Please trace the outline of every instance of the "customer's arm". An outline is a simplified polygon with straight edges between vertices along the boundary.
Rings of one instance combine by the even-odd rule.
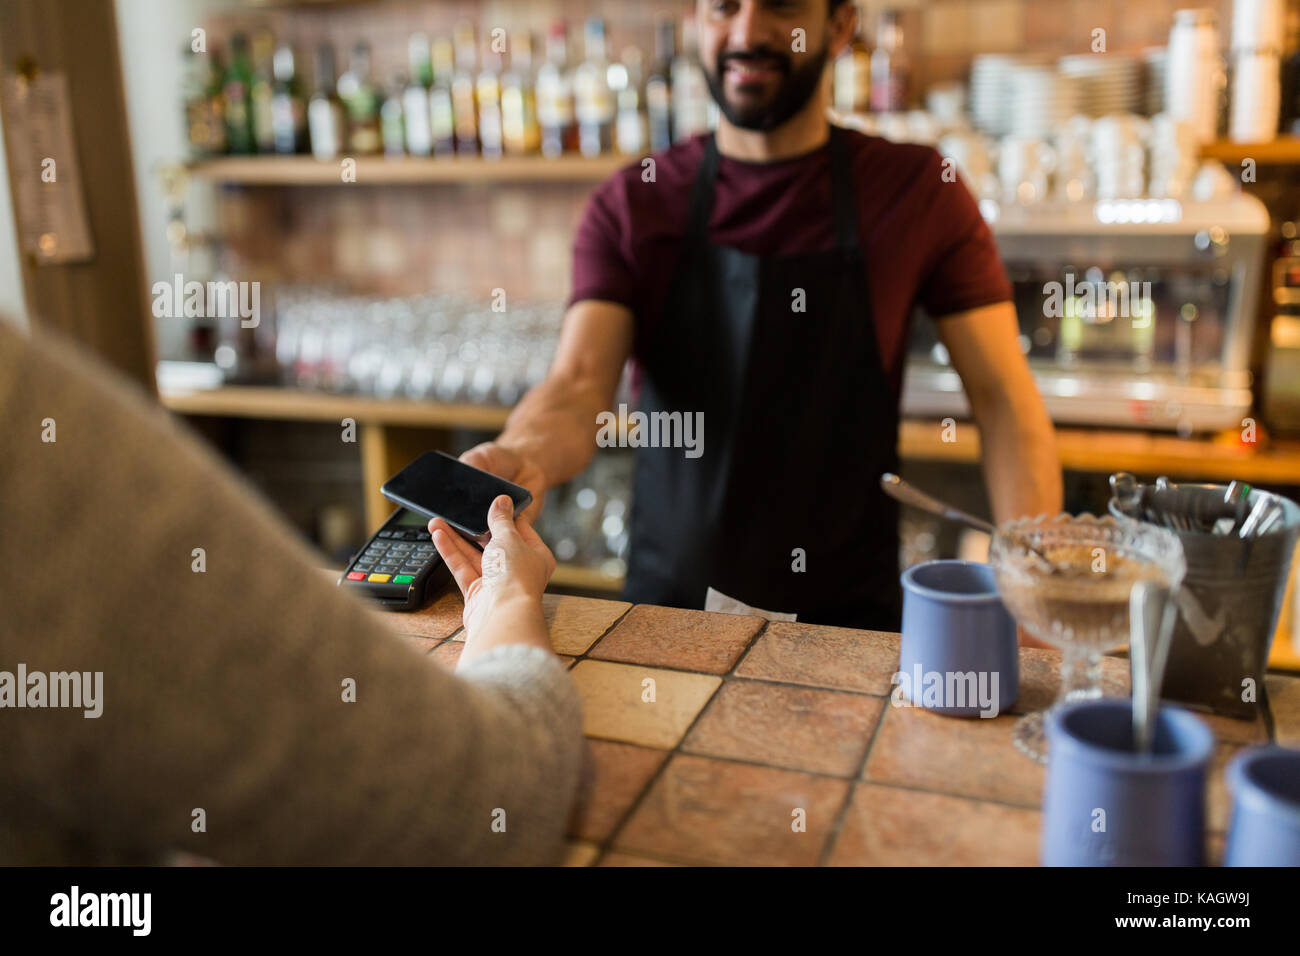
[[[555,860],[578,779],[581,748],[581,707],[572,683],[549,650],[517,644],[495,647],[450,675],[394,637],[382,616],[322,578],[307,548],[287,532],[262,500],[144,398],[57,342],[25,339],[0,324],[0,670],[103,672],[102,716],[87,719],[79,708],[1,711],[0,857],[13,862],[65,861],[68,846],[92,847],[106,857],[178,847],[228,863],[531,863]]]

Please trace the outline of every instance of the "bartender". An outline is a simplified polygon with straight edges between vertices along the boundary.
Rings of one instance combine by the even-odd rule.
[[[711,0],[698,4],[701,64],[721,114],[716,133],[692,138],[613,174],[592,196],[575,239],[572,298],[549,376],[518,403],[500,437],[466,452],[463,460],[529,487],[539,509],[545,490],[576,476],[592,460],[602,419],[607,421],[625,362],[632,358],[640,411],[673,413],[704,426],[700,447],[639,447],[637,455],[625,599],[632,601],[704,609],[761,609],[807,622],[880,629],[899,628],[898,507],[879,490],[879,475],[898,470],[899,399],[910,316],[918,303],[933,317],[980,431],[984,470],[997,520],[1060,510],[1062,493],[1053,430],[1022,352],[1011,291],[992,236],[969,192],[930,147],[895,143],[832,126],[827,121],[823,69],[852,39],[857,14],[844,0]]]

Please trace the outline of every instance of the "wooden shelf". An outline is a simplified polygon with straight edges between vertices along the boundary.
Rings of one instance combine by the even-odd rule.
[[[597,569],[574,565],[558,564],[550,582],[552,586],[621,593],[625,579],[621,576],[611,576]]]
[[[1276,441],[1261,450],[1212,438],[1185,439],[1169,434],[1108,429],[1057,428],[1058,457],[1064,470],[1105,474],[1124,470],[1140,475],[1163,475],[1211,482],[1238,479],[1259,483],[1300,484],[1300,441]],[[942,426],[934,421],[906,420],[900,424],[899,454],[903,459],[976,464],[980,459],[980,438],[973,423],[958,422],[952,442],[945,442]]]
[[[420,184],[535,183],[549,182],[594,184],[602,181],[624,166],[636,162],[636,157],[612,156],[593,158],[567,156],[551,159],[540,157],[505,157],[495,160],[472,157],[451,158],[356,156],[355,182],[345,185]],[[220,183],[251,185],[342,185],[340,160],[319,162],[310,156],[230,156],[199,160],[186,165],[192,176]]]
[[[1300,136],[1283,136],[1271,141],[1255,143],[1240,143],[1228,141],[1217,141],[1206,144],[1202,147],[1202,158],[1238,163],[1246,159],[1253,159],[1256,163],[1264,165],[1279,165],[1300,164]]]
[[[1117,471],[1214,481],[1237,479],[1278,484],[1300,484],[1300,441],[1276,441],[1261,450],[1212,438],[1183,439],[1170,434],[1106,429],[1058,428],[1057,439],[1062,465],[1066,470],[1107,474]],[[160,401],[174,412],[191,415],[293,421],[337,421],[349,417],[360,423],[407,427],[501,429],[511,409],[505,407],[331,394],[271,386],[228,386],[207,390],[162,392]],[[900,425],[899,453],[903,459],[974,464],[980,460],[980,439],[974,424],[958,422],[952,442],[945,442],[942,427],[935,421],[905,420]]]
[[[349,417],[360,423],[433,428],[459,427],[495,430],[504,426],[510,408],[462,403],[451,404],[405,399],[391,399],[317,392],[273,386],[226,386],[208,390],[168,391],[160,393],[161,404],[174,412],[190,415],[292,421],[338,421]]]

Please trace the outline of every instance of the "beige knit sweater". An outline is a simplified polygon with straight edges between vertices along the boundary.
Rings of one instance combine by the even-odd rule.
[[[556,861],[578,780],[582,746],[580,703],[572,682],[552,654],[522,645],[500,648],[451,675],[393,636],[383,615],[323,580],[308,549],[252,490],[137,389],[81,355],[66,340],[24,334],[0,320],[0,864],[150,862],[179,849],[230,864],[404,864],[539,863]],[[84,708],[18,707],[4,697],[6,671],[13,691],[20,663],[27,670],[29,701],[34,672],[102,672],[102,716],[88,719]],[[193,571],[195,548],[204,548],[206,571]],[[355,681],[355,702],[345,702],[345,680]]]

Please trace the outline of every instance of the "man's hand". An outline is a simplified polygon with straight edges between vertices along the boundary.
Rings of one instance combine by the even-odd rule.
[[[541,597],[556,565],[554,557],[529,523],[513,519],[513,504],[508,496],[502,495],[494,499],[487,520],[493,537],[482,552],[456,532],[441,518],[432,519],[428,526],[435,546],[450,570],[465,600],[463,620],[467,637],[461,661],[468,660],[495,646],[512,643],[534,644],[550,649],[544,625],[532,626],[542,621]]]
[[[498,442],[490,441],[478,445],[461,455],[460,461],[527,488],[533,497],[530,505],[519,514],[518,518],[530,525],[535,521],[543,506],[547,487],[545,475],[541,468],[529,458]]]

